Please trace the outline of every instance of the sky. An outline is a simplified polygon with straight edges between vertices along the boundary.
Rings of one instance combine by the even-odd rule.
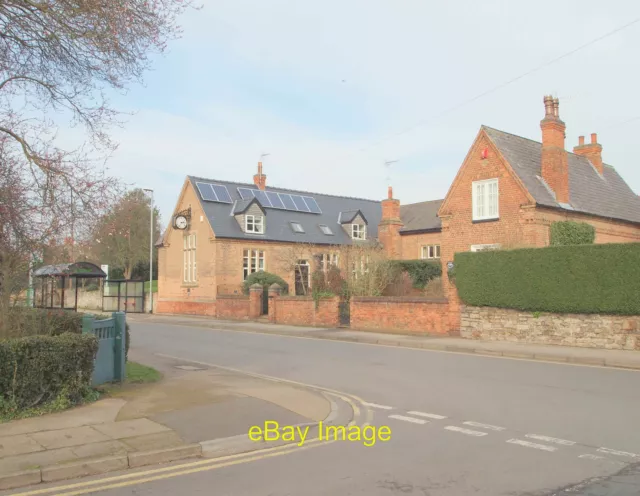
[[[173,213],[186,175],[251,183],[261,154],[268,185],[315,192],[378,199],[385,198],[388,183],[403,204],[443,198],[482,124],[540,141],[545,93],[560,99],[560,116],[567,125],[566,149],[578,144],[578,136],[597,132],[605,163],[612,164],[633,189],[640,194],[640,164],[637,154],[640,131],[640,21],[574,53],[570,52],[640,18],[640,2],[633,0],[572,0],[554,1],[460,0],[453,2],[422,0],[326,0],[314,2],[295,0],[203,0],[202,9],[187,11],[181,19],[183,37],[171,43],[166,54],[156,57],[144,83],[112,99],[117,108],[134,114],[112,134],[120,146],[109,163],[110,172],[135,187],[152,188],[165,226]]]

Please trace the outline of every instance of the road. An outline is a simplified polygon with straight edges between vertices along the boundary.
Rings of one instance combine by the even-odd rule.
[[[375,413],[373,425],[391,427],[391,440],[369,447],[342,441],[248,462],[98,492],[110,496],[141,495],[405,495],[437,496],[480,495],[538,496],[549,495],[640,495],[640,455],[640,431],[637,427],[640,410],[640,373],[631,371],[329,341],[156,324],[133,323],[132,332],[133,348],[264,374],[342,391],[362,398]]]

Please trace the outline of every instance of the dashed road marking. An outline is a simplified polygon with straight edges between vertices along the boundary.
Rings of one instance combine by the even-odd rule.
[[[409,411],[408,414],[418,416],[425,417],[440,420],[445,419],[448,417],[436,414],[422,412],[416,411]]]
[[[455,426],[447,426],[443,428],[446,430],[457,432],[468,435],[479,437],[489,434],[485,432],[475,431]]]
[[[538,440],[566,446],[572,446],[576,444],[575,442],[567,440],[540,435],[534,434],[526,434],[525,437]]]
[[[384,409],[385,410],[390,410],[394,408],[391,406],[381,405],[373,403],[363,402],[363,405],[374,408]]]
[[[619,456],[629,457],[633,458],[640,457],[640,455],[633,453],[614,450],[607,448],[602,447],[597,450],[598,452]]]
[[[509,443],[527,447],[541,450],[551,452],[557,451],[556,447],[539,444],[526,441],[517,439],[510,439],[505,442]]]
[[[389,418],[409,422],[420,424],[425,424],[429,422],[426,420],[409,417],[401,415],[390,415]]]
[[[463,422],[464,425],[468,425],[474,427],[482,428],[490,430],[498,431],[502,431],[506,429],[503,427],[480,423],[472,421],[467,421]]]
[[[581,454],[583,455],[579,455],[579,458],[596,460],[603,459],[604,459],[604,457],[596,455],[590,454]]]

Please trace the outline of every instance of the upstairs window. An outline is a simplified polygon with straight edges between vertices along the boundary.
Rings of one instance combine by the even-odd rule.
[[[295,233],[305,233],[305,231],[303,227],[300,223],[296,222],[292,222],[290,223],[291,227]]]
[[[440,245],[427,245],[421,247],[421,259],[440,259]]]
[[[264,233],[264,216],[246,215],[245,218],[245,232],[249,233],[262,234]]]
[[[352,239],[361,240],[365,240],[366,238],[366,225],[354,224],[352,224]]]
[[[499,218],[498,203],[498,179],[488,179],[490,180],[477,181],[472,183],[472,206],[473,210],[472,215],[472,220],[480,220],[495,219]]]

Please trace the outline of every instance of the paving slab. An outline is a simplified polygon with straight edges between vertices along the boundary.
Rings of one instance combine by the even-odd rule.
[[[26,435],[18,435],[0,438],[0,458],[45,450],[43,446],[42,446],[33,439]]]
[[[136,437],[126,438],[121,441],[126,446],[130,452],[135,451],[140,452],[181,446],[185,444],[184,440],[175,432],[171,431],[145,435]]]
[[[113,455],[123,455],[132,450],[133,449],[120,441],[112,440],[110,441],[81,445],[71,448],[73,453],[80,459],[86,458],[103,457]]]
[[[88,426],[84,426],[73,428],[50,431],[38,432],[29,434],[30,437],[47,449],[52,449],[106,441],[111,439],[93,428]]]
[[[146,418],[127,420],[123,421],[106,423],[93,426],[94,429],[112,439],[120,439],[141,436],[160,432],[169,431],[170,429],[158,423],[152,421]]]
[[[77,460],[78,456],[73,452],[71,448],[60,448],[21,455],[13,456],[0,459],[0,474],[4,474],[24,470],[28,470],[45,466]]]

